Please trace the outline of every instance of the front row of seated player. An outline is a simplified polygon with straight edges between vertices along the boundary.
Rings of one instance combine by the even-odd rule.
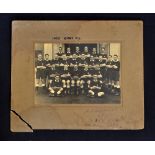
[[[86,76],[84,77],[79,80],[66,80],[68,81],[62,80],[61,81],[60,76],[56,75],[54,79],[55,80],[50,81],[49,90],[50,94],[48,95],[53,96],[61,96],[65,94],[73,94],[77,95],[86,94],[88,96],[92,97],[96,96],[100,97],[104,96],[104,89],[102,81],[98,79],[97,75],[93,75],[93,80],[84,80],[88,77]]]

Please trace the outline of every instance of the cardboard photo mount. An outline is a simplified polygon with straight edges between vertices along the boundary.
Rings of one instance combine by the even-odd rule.
[[[36,129],[45,129],[49,130],[60,129],[98,130],[116,130],[120,129],[131,130],[138,130],[144,128],[144,98],[143,75],[143,21],[121,21],[117,20],[113,21],[88,21],[12,21],[12,58],[11,89],[11,108],[10,112],[11,118],[11,132],[32,132]],[[75,43],[75,42],[79,43],[110,42],[121,42],[121,48],[121,104],[115,104],[111,103],[109,104],[63,104],[63,99],[61,104],[35,104],[34,77],[34,44],[37,42]],[[80,37],[80,40],[65,40],[64,37]],[[53,37],[60,37],[60,40],[53,40]]]

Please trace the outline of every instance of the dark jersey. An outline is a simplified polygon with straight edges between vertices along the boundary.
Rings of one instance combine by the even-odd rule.
[[[99,77],[97,78],[102,78],[102,75],[99,67],[99,69],[97,68],[95,68],[92,73],[92,75],[97,75]]]
[[[101,75],[100,71],[100,67],[98,66],[93,65],[93,67],[92,65],[89,69],[89,73],[92,75]]]
[[[106,64],[106,60],[102,59],[103,60],[97,59],[95,60],[96,64],[101,65],[102,64]]]
[[[93,57],[97,57],[99,55],[97,53],[93,53],[91,54]]]
[[[62,60],[59,61],[59,64],[67,64],[67,60],[62,59]]]
[[[50,80],[54,80],[56,75],[58,75],[57,71],[55,69],[51,69],[50,71],[49,78]]]
[[[90,66],[89,68],[89,72],[92,76],[94,74],[95,68],[92,66]]]
[[[97,87],[102,87],[102,85],[101,81],[97,80],[95,81],[96,80],[92,80],[90,83],[90,87],[96,86]]]
[[[85,68],[83,71],[83,75],[90,75],[89,70],[89,69],[86,70]]]
[[[114,68],[113,66],[113,70],[118,71],[120,70],[120,62],[118,61],[112,61],[112,65],[115,66],[117,66],[117,68]]]
[[[85,68],[82,73],[81,71],[80,77],[81,75],[81,79],[86,79],[86,80],[91,77],[91,74],[89,73],[89,69],[86,70]]]
[[[102,58],[102,63],[105,63],[106,65],[107,59],[105,57],[103,60]]]
[[[66,50],[66,56],[70,56],[71,54],[71,52],[67,52]]]
[[[56,69],[57,73],[59,73],[60,65],[58,64],[55,65],[55,71]]]
[[[85,51],[83,51],[82,54],[87,55],[89,55],[89,52]]]
[[[90,58],[88,57],[86,58],[85,59],[86,63],[89,64]]]
[[[79,58],[76,58],[76,59],[78,63],[79,65],[79,63],[81,59],[82,58],[77,57]]]
[[[72,58],[68,58],[67,60],[67,64],[70,65],[72,61]]]
[[[63,61],[59,62],[59,65],[58,70],[59,74],[63,74],[64,69],[66,69],[66,66],[68,70],[68,67],[65,65],[67,65],[67,61],[65,60],[61,60]]]
[[[71,76],[79,76],[80,74],[80,70],[79,72],[78,66],[73,66],[70,70]]]
[[[50,70],[50,77],[54,77],[57,73],[57,69],[56,71],[55,67],[52,67]]]
[[[50,62],[51,65],[55,64],[55,60],[53,58]]]
[[[45,66],[45,65],[43,60],[36,60],[35,65],[35,67],[41,66]],[[37,71],[42,70],[42,68],[37,68]]]
[[[61,80],[55,81],[57,80],[53,80],[51,84],[51,87],[62,87],[63,85]]]
[[[51,61],[49,60],[44,60],[44,62],[45,66],[49,64],[50,66]]]
[[[49,69],[51,64],[51,61],[49,60],[44,60],[44,64],[47,69]]]
[[[71,78],[70,73],[68,69],[64,69],[61,74],[61,78],[66,80],[70,80],[70,76]]]
[[[96,65],[97,63],[99,66],[100,62],[98,58],[95,58],[94,60]]]
[[[70,61],[70,65],[71,64],[75,65],[78,64],[78,60],[76,59],[71,59]]]
[[[100,70],[101,69],[95,69],[93,74],[95,75],[99,75],[97,76],[101,75]]]
[[[80,64],[85,65],[87,63],[85,59],[80,59],[79,57],[78,62]]]
[[[64,69],[62,72],[62,74],[68,74],[69,72],[69,70],[68,69]]]
[[[80,51],[76,51],[73,53],[79,56],[81,53]]]
[[[44,61],[42,60],[36,60],[35,65],[35,67],[40,66],[44,66]]]
[[[106,59],[101,59],[103,60],[99,60],[98,59],[97,64],[100,65],[100,71],[103,72],[106,70]]]
[[[89,63],[89,65],[94,66],[96,62],[94,61],[96,60],[90,60]]]
[[[58,52],[57,55],[59,56],[61,56],[65,53],[61,52]]]
[[[60,66],[61,65],[63,65],[61,64],[66,65],[67,64],[67,60],[60,59],[58,62]]]
[[[106,65],[108,65],[112,66],[113,62],[114,61],[108,61],[107,60]],[[107,71],[111,71],[112,69],[113,68],[108,68],[107,66]]]
[[[59,64],[59,60],[57,59],[52,59],[51,61],[51,65],[55,64]]]
[[[58,60],[59,64],[63,59],[62,57],[59,57]]]

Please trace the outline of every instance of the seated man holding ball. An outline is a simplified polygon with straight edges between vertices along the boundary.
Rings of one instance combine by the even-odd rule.
[[[61,96],[63,92],[63,85],[62,80],[61,80],[59,75],[56,75],[54,80],[51,81],[49,87],[49,96]]]

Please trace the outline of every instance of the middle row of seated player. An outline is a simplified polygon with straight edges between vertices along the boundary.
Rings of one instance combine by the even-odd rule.
[[[84,65],[86,66],[80,66],[76,65],[68,66],[67,65],[63,66],[59,65],[61,66],[56,66],[54,63],[49,71],[49,79],[55,77],[55,75],[59,75],[63,78],[68,77],[72,77],[72,78],[76,76],[77,77],[87,76],[91,77],[93,75],[97,75],[100,79],[103,75],[103,72],[101,68],[98,66],[99,67]]]
[[[72,76],[76,74],[76,75],[78,74],[80,76],[84,74],[85,72],[89,72],[91,74],[101,74],[99,73],[100,71],[102,75],[103,73],[104,74],[106,67],[106,59],[100,59],[97,61],[93,58],[95,57],[91,57],[89,61],[86,60],[85,57],[80,57],[82,58],[77,60],[77,59],[75,55],[74,54],[72,59],[68,59],[65,57],[62,58],[64,59],[57,59],[57,56],[53,61],[52,59],[50,63],[49,61],[49,74],[53,74],[57,73],[59,74],[70,73],[71,75]]]

